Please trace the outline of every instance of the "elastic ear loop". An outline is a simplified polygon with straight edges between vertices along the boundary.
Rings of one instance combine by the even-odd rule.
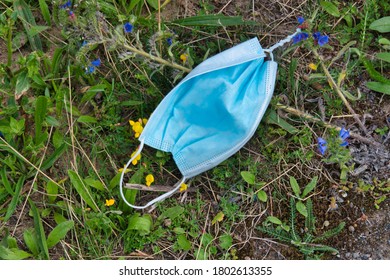
[[[302,32],[300,28],[297,28],[295,33],[288,36],[284,39],[280,41],[274,45],[267,49],[262,50],[265,52],[268,52],[272,61],[274,61],[273,51],[277,48],[282,46],[287,43],[288,43],[292,40],[294,36]]]
[[[135,209],[144,209],[151,206],[156,203],[165,199],[169,197],[176,192],[185,181],[186,179],[187,178],[183,176],[181,180],[179,182],[174,185],[172,190],[152,200],[145,205],[143,206],[137,206],[130,203],[126,200],[123,190],[123,183],[124,175],[131,162],[140,154],[142,150],[144,145],[144,141],[141,141],[141,142],[136,152],[133,156],[127,163],[123,169],[122,173],[121,174],[119,188],[120,186],[120,194],[124,202],[129,206]]]

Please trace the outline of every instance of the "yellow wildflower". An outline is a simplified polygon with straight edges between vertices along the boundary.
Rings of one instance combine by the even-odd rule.
[[[129,123],[131,125],[132,129],[135,133],[135,138],[138,138],[142,132],[144,127],[142,126],[147,124],[147,119],[139,119],[138,121],[134,121],[130,120]]]
[[[141,154],[138,154],[138,155],[132,162],[133,165],[136,165],[141,158]],[[131,154],[131,158],[135,155],[136,151],[135,151]]]
[[[188,185],[184,183],[182,183],[179,190],[181,192],[186,191],[188,187]]]
[[[114,205],[115,201],[116,200],[112,198],[107,200],[106,198],[105,206],[109,207],[113,205]]]
[[[188,54],[182,54],[180,55],[180,59],[181,59],[183,63],[187,63],[186,62],[188,58]]]
[[[148,174],[145,179],[146,181],[146,186],[150,187],[149,186],[154,182],[154,176],[152,174]]]
[[[309,66],[309,68],[315,71],[317,70],[317,65],[313,63],[310,63]]]

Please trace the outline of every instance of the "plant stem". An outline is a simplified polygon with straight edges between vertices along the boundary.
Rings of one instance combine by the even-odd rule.
[[[12,26],[11,21],[9,18],[8,26],[8,30],[7,47],[7,66],[10,67],[11,67],[12,61]]]
[[[188,68],[178,64],[168,61],[164,59],[150,54],[142,50],[140,50],[134,47],[127,44],[126,43],[123,47],[132,52],[147,58],[151,60],[170,67],[175,68],[182,71],[189,73],[193,69]]]
[[[332,87],[336,92],[339,96],[349,111],[353,116],[353,117],[358,124],[367,136],[368,132],[366,128],[357,115],[346,98],[345,97],[340,88],[334,80],[330,73],[329,73],[328,69],[325,65],[322,58],[321,57],[318,53],[316,49],[312,49],[315,56],[319,59],[321,66],[330,83]]]
[[[339,131],[342,129],[339,127],[331,124],[313,116],[310,114],[306,113],[294,108],[284,105],[280,103],[277,103],[276,106],[279,109],[281,109],[287,112],[303,118],[310,121],[318,123],[323,126],[327,128],[335,129],[335,130]],[[352,132],[350,132],[350,137],[354,138],[364,143],[376,146],[381,148],[382,144],[368,138]]]

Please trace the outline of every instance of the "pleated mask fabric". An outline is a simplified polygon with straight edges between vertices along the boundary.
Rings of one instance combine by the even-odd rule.
[[[139,137],[140,145],[137,152],[125,167],[121,175],[120,190],[123,199],[130,206],[137,209],[142,209],[164,199],[174,193],[186,179],[196,176],[216,166],[234,154],[252,138],[270,102],[274,91],[277,69],[277,64],[273,59],[272,51],[290,40],[298,31],[267,50],[263,50],[257,38],[250,39],[218,54],[204,61],[191,71],[161,102],[152,114]],[[126,201],[123,192],[123,176],[133,158],[137,157],[145,145],[163,151],[172,153],[173,158],[183,177],[170,191],[142,206],[135,206]],[[271,58],[267,59],[266,51]]]

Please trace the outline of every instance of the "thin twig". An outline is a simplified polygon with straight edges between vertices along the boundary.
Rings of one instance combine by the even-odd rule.
[[[278,103],[277,102],[276,107],[283,110],[287,112],[303,118],[310,121],[315,122],[327,128],[331,128],[340,131],[341,129],[340,127],[331,124],[313,116],[310,114],[306,113],[294,108]],[[354,138],[364,143],[376,146],[381,148],[382,144],[377,142],[372,139],[362,136],[356,133],[350,132],[350,137]]]
[[[173,187],[172,186],[160,185],[154,185],[149,187],[141,184],[126,184],[124,187],[128,189],[132,189],[144,191],[161,192],[166,192],[171,191]],[[195,191],[191,189],[187,189],[186,191],[193,192],[191,191]]]
[[[329,73],[328,69],[324,63],[323,60],[319,54],[316,49],[312,49],[315,56],[319,59],[321,66],[324,72],[327,77],[329,82],[330,82],[332,87],[336,92],[339,96],[349,111],[353,116],[355,120],[367,136],[368,132],[366,128],[353,109],[348,101],[345,97],[340,88],[334,80],[330,73]]]
[[[191,72],[191,69],[178,64],[150,54],[142,50],[140,50],[134,47],[127,44],[126,43],[123,47],[126,49],[127,49],[136,54],[140,55],[158,63],[183,71],[188,73]]]

